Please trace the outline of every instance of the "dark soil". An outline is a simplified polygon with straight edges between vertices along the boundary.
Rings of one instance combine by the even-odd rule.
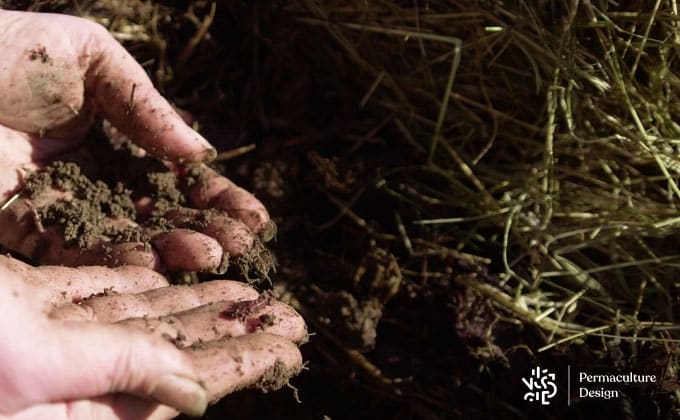
[[[59,198],[37,208],[37,215],[42,228],[55,225],[63,229],[66,245],[86,248],[105,238],[113,243],[132,242],[142,242],[150,246],[150,239],[153,235],[178,227],[163,216],[172,210],[181,211],[187,201],[180,188],[203,182],[196,169],[188,168],[186,177],[181,177],[155,158],[134,156],[128,147],[115,149],[104,139],[93,132],[93,140],[81,150],[52,163],[29,176],[24,193],[33,198],[58,194]],[[252,249],[238,257],[226,255],[216,273],[226,273],[230,265],[234,268],[233,274],[251,280],[267,279],[275,264],[271,254],[260,241],[256,240]],[[184,227],[191,229],[205,228],[211,209],[197,213]],[[184,283],[198,280],[194,273],[174,273],[175,280]],[[153,204],[140,207],[135,205],[144,200]],[[276,229],[270,227],[267,235],[272,235],[271,231]]]
[[[126,150],[115,151],[106,141],[97,141],[70,157],[52,163],[28,177],[25,191],[32,198],[57,191],[68,195],[38,209],[41,222],[44,227],[56,224],[64,227],[66,243],[85,248],[104,235],[112,238],[114,242],[147,240],[144,229],[165,230],[171,227],[159,216],[171,209],[176,209],[186,201],[177,187],[178,181],[176,176],[155,159],[134,157]],[[145,214],[138,214],[134,203],[143,198],[150,198],[154,204],[152,210]],[[136,224],[114,224],[115,219],[126,219]]]
[[[136,220],[136,211],[131,195],[131,190],[127,189],[122,182],[116,182],[113,188],[101,180],[94,181],[82,174],[80,166],[73,162],[56,161],[40,171],[33,174],[28,178],[25,191],[32,199],[55,190],[71,192],[73,197],[58,200],[53,203],[37,209],[42,226],[58,225],[63,227],[66,243],[85,249],[104,235],[111,237],[116,241],[140,241],[143,235],[140,228],[111,226],[107,221],[111,218],[123,218]]]
[[[288,384],[291,378],[295,376],[299,373],[298,369],[288,369],[285,364],[277,360],[273,366],[266,371],[258,382],[251,387],[263,393],[268,393],[276,391]]]

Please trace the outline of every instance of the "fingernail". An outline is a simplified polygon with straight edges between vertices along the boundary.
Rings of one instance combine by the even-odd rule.
[[[263,242],[268,242],[276,236],[277,232],[277,226],[273,220],[270,220],[264,224],[259,234]]]
[[[203,415],[207,407],[208,401],[206,390],[196,382],[188,378],[173,374],[167,374],[161,378],[150,397],[160,403],[174,407],[183,413],[190,416],[199,417]]]
[[[207,163],[213,160],[217,157],[217,153],[216,149],[212,147],[209,147],[205,149],[193,154],[190,156],[185,156],[185,160],[189,162],[202,162]]]
[[[204,159],[203,160],[207,162],[209,162],[213,160],[217,157],[218,154],[216,149],[213,147],[212,147],[207,150],[206,150]]]

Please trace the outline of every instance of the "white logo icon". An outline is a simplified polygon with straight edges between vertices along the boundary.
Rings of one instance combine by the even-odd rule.
[[[539,367],[532,369],[530,378],[522,378],[523,382],[529,390],[529,392],[525,393],[523,399],[526,401],[536,402],[540,401],[541,405],[550,405],[550,400],[557,394],[557,387],[555,383],[556,377],[554,373],[550,373],[547,369],[542,369]]]

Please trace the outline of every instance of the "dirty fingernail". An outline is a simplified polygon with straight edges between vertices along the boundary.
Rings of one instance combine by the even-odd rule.
[[[264,224],[262,229],[259,234],[263,242],[267,242],[274,238],[276,236],[277,232],[277,227],[274,221],[270,220]]]
[[[195,153],[185,158],[188,162],[209,162],[213,160],[217,157],[217,153],[216,149],[212,147],[209,147],[205,149]]]
[[[198,417],[202,416],[207,407],[208,401],[206,390],[196,382],[188,378],[173,374],[169,374],[162,377],[153,391],[150,396],[154,400],[160,403],[174,407],[183,413],[190,416]]]
[[[205,156],[203,160],[209,162],[213,160],[217,157],[218,154],[216,149],[214,147],[210,147],[209,149],[205,151]]]

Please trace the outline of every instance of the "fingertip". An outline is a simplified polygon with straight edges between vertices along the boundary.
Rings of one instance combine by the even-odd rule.
[[[208,163],[214,160],[217,156],[217,150],[209,144],[206,140],[201,137],[205,142],[205,146],[204,144],[199,145],[203,147],[196,152],[189,154],[186,156],[180,156],[179,160],[183,162],[192,163]]]
[[[165,215],[174,225],[183,228],[194,228],[201,233],[216,240],[221,246],[225,256],[232,257],[236,257],[241,256],[252,250],[256,242],[256,239],[249,227],[240,221],[227,216],[225,212],[211,211],[201,214],[201,212],[191,209],[183,209],[179,211],[170,212]]]
[[[238,188],[239,189],[226,190],[214,197],[211,204],[214,208],[221,209],[227,212],[229,216],[242,222],[253,232],[257,234],[262,234],[268,227],[270,220],[269,214],[262,204],[253,196],[245,190]],[[265,235],[272,233],[266,232]]]
[[[271,237],[275,232],[270,224],[271,219],[264,205],[254,196],[249,192],[235,184],[227,178],[204,165],[196,167],[198,173],[197,180],[189,189],[188,196],[192,204],[198,208],[212,208],[224,211],[231,217],[240,220],[255,233]]]
[[[161,259],[157,252],[145,243],[141,242],[124,242],[115,244],[105,243],[101,244],[99,248],[93,251],[98,261],[103,259],[103,263],[109,267],[115,267],[129,265],[142,267],[154,271],[160,271],[161,265]]]
[[[262,228],[259,232],[259,236],[263,242],[268,242],[272,240],[276,236],[278,229],[276,223],[271,219],[264,224]]]
[[[306,343],[308,339],[308,331],[306,323],[300,314],[291,307],[281,302],[276,301],[272,303],[271,307],[261,313],[257,318],[264,332],[277,335],[285,338],[293,343],[302,344]]]
[[[142,139],[137,143],[143,146],[142,143],[151,143],[144,149],[149,148],[147,151],[160,158],[180,163],[194,163],[209,162],[213,160],[217,157],[217,151],[204,137],[194,130],[183,121],[179,115],[172,110],[174,114],[172,118],[168,117],[166,121],[160,121],[160,132],[156,135],[152,135],[151,141]],[[152,118],[166,118],[162,116],[155,116]]]
[[[210,400],[215,401],[228,394],[237,390],[249,387],[254,387],[266,392],[274,391],[287,383],[290,378],[298,374],[302,368],[302,356],[296,345],[284,338],[272,334],[262,333],[257,333],[238,337],[216,340],[185,350],[194,362],[200,376],[205,384]]]
[[[219,242],[211,237],[195,231],[187,229],[177,229],[161,233],[152,238],[152,243],[158,253],[161,257],[163,265],[167,271],[210,271],[214,270],[222,263],[223,253],[222,247]]]

